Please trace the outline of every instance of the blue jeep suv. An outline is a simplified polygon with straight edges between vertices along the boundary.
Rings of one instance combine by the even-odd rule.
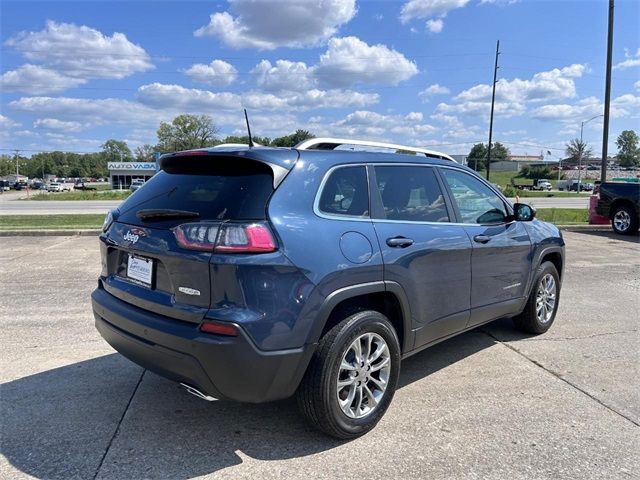
[[[397,385],[401,360],[444,339],[502,317],[512,317],[517,328],[536,335],[550,328],[558,307],[564,259],[564,241],[556,226],[536,220],[534,209],[524,204],[511,205],[502,194],[473,171],[436,152],[423,155],[335,150],[331,144],[315,142],[313,148],[215,148],[166,154],[161,160],[161,171],[107,216],[100,240],[102,270],[92,300],[96,326],[103,338],[120,353],[143,367],[182,384],[191,393],[208,400],[229,399],[244,402],[265,402],[297,395],[301,411],[314,426],[337,438],[354,438],[372,429],[388,408]]]

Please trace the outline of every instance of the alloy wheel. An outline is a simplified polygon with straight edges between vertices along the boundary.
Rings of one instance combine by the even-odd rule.
[[[536,315],[539,322],[544,324],[550,321],[554,312],[556,302],[557,288],[555,278],[549,272],[540,279],[536,297]]]
[[[356,338],[346,350],[341,360],[337,382],[337,399],[340,407],[344,414],[351,418],[362,418],[374,411],[382,399],[386,390],[391,370],[391,361],[389,348],[385,340],[379,335],[375,333],[365,333]]]

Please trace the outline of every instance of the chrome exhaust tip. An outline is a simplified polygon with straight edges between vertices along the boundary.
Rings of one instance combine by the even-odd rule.
[[[217,399],[211,396],[207,395],[195,388],[187,384],[181,383],[180,382],[180,386],[184,388],[187,392],[201,399],[211,402],[217,400]]]

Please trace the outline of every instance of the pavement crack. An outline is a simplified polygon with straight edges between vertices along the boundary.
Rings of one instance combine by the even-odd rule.
[[[565,341],[587,339],[600,337],[605,336],[617,335],[631,333],[635,333],[639,331],[636,329],[630,329],[632,330],[627,330],[611,332],[607,332],[599,333],[583,336],[566,337],[544,338],[533,338],[518,340],[519,341],[530,342],[543,341],[547,342],[560,341]]]
[[[483,333],[490,337],[496,342],[504,346],[522,357],[531,363],[583,394],[603,407],[616,415],[628,421],[634,425],[640,428],[640,423],[621,412],[608,405],[584,389],[565,378],[560,374],[548,368],[541,363],[525,354],[513,346],[499,339],[491,333],[483,329],[478,329]]]
[[[126,414],[129,409],[133,399],[141,383],[145,373],[146,373],[146,369],[144,369],[141,374],[122,414],[120,418],[112,436],[109,441],[104,453],[101,458],[94,475],[92,480],[96,480],[113,443],[119,434],[121,426]]]

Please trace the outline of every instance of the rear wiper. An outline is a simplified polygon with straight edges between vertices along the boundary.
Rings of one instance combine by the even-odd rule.
[[[197,212],[183,210],[169,209],[144,209],[138,211],[136,215],[140,219],[145,221],[162,220],[174,219],[191,218],[197,218],[201,215]]]

